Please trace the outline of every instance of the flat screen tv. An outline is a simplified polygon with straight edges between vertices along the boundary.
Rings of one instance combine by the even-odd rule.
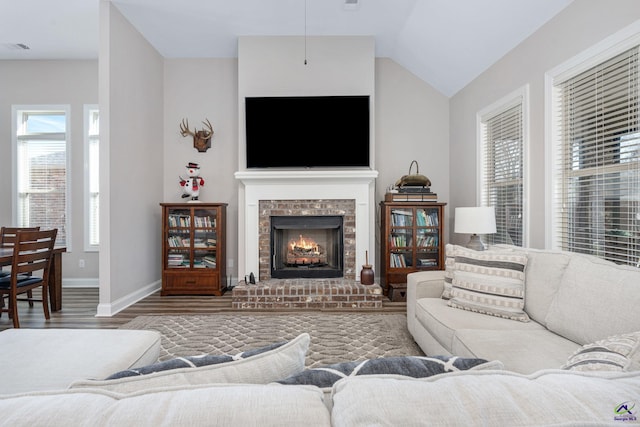
[[[324,167],[328,168],[363,167],[370,167],[370,119],[369,96],[285,96],[281,97],[245,97],[246,129],[246,152],[247,168],[301,168]]]

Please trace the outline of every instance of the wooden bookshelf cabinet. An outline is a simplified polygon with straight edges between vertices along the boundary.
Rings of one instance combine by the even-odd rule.
[[[447,203],[427,202],[388,202],[384,201],[380,203],[381,209],[381,270],[380,279],[385,295],[389,295],[390,284],[406,286],[406,277],[409,273],[426,270],[444,270],[444,245],[443,240],[444,208]]]
[[[161,295],[222,295],[226,287],[226,203],[193,203],[161,203],[162,211],[162,286]]]

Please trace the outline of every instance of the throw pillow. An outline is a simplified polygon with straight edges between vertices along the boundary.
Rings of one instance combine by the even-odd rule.
[[[527,322],[530,320],[524,309],[525,281],[525,271],[528,259],[526,254],[520,254],[508,251],[476,251],[459,247],[455,250],[455,268],[453,274],[451,296],[448,305],[453,307],[509,319]]]
[[[122,393],[131,393],[156,387],[195,385],[221,383],[242,383],[267,384],[303,371],[305,367],[305,360],[311,337],[307,333],[303,333],[285,344],[277,345],[271,349],[258,349],[254,351],[244,353],[244,358],[225,362],[193,367],[171,369],[145,374],[106,380],[80,380],[71,384],[70,388],[99,388],[105,390]],[[251,357],[246,356],[251,353]]]
[[[441,298],[449,300],[451,297],[452,284],[453,278],[453,274],[455,267],[455,249],[458,247],[449,243],[445,245],[445,262],[444,285],[444,290]]]
[[[345,362],[307,370],[276,382],[288,385],[313,385],[323,388],[330,387],[337,381],[343,378],[362,375],[372,375],[389,374],[406,376],[416,378],[422,378],[444,373],[473,369],[502,369],[502,364],[498,362],[488,362],[484,359],[464,358],[444,356],[425,357],[419,356],[406,356],[402,357],[392,357]]]
[[[134,368],[114,373],[105,379],[108,380],[134,376],[145,375],[156,372],[182,368],[193,368],[200,367],[245,359],[249,357],[264,353],[282,346],[288,342],[284,342],[276,343],[263,347],[246,351],[233,355],[208,355],[208,354],[193,356],[180,357],[137,368]]]
[[[582,346],[579,350],[569,357],[562,369],[578,371],[633,371],[640,370],[640,331],[637,332],[617,335]]]

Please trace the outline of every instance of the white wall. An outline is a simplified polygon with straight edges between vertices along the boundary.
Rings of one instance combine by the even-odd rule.
[[[62,257],[64,275],[62,284],[67,285],[96,286],[98,274],[98,252],[84,252],[84,207],[83,152],[84,138],[83,105],[98,103],[98,62],[94,60],[38,61],[18,61],[6,60],[0,62],[0,182],[0,225],[15,225],[12,216],[12,163],[11,146],[12,140],[11,105],[37,105],[66,104],[70,105],[70,148],[71,170],[68,176],[68,184],[70,188],[70,244],[67,252]],[[85,269],[78,268],[78,259],[85,259]]]
[[[400,177],[409,173],[409,168],[413,159],[418,162],[420,173],[428,177],[432,183],[432,190],[438,194],[438,201],[449,202],[449,99],[392,60],[379,57],[376,61],[376,130],[377,140],[376,162],[379,172],[377,183],[377,201],[383,200],[387,187],[394,184]],[[445,241],[449,232],[449,226],[445,222]],[[377,231],[377,240],[380,241],[379,225]],[[445,214],[450,209],[446,205]],[[378,208],[378,225],[380,221]]]
[[[206,180],[200,192],[199,200],[206,202],[217,202],[228,203],[227,212],[227,260],[232,266],[226,269],[230,280],[237,277],[237,261],[235,255],[237,251],[237,183],[233,176],[236,169],[238,152],[237,61],[234,57],[224,59],[187,59],[165,60],[164,77],[164,121],[163,144],[164,155],[163,172],[163,202],[183,202],[181,188],[178,179],[179,175],[185,176],[185,167],[188,162],[197,162],[201,168],[201,176]],[[179,125],[184,118],[188,119],[191,130],[202,129],[202,121],[208,119],[213,126],[214,132],[211,148],[201,154],[193,146],[193,138],[180,136]]]
[[[161,227],[159,202],[163,197],[163,116],[164,95],[163,59],[152,47],[130,24],[110,2],[101,1],[101,42],[99,90],[101,115],[100,176],[101,205],[100,210],[101,236],[100,269],[100,302],[97,315],[110,315],[160,287],[161,259]]]
[[[543,248],[545,244],[545,229],[550,223],[545,217],[545,168],[544,77],[546,72],[640,18],[640,3],[636,0],[621,0],[605,3],[600,0],[581,0],[575,1],[535,33],[450,99],[450,189],[451,193],[449,211],[451,220],[454,206],[474,206],[476,202],[477,171],[476,158],[476,113],[526,84],[530,84],[530,144],[529,163],[530,197],[528,203],[530,216],[530,247]],[[451,234],[454,243],[465,243],[467,236]]]

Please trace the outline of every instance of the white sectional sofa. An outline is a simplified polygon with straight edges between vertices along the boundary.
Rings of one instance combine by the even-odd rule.
[[[282,381],[283,378],[315,378],[308,372],[327,373],[327,368],[305,369],[304,362],[310,339],[309,334],[302,334],[290,342],[246,357],[237,355],[228,362],[194,367],[172,368],[151,373],[107,380],[78,379],[68,387],[55,390],[43,390],[0,396],[0,426],[159,426],[343,426],[348,427],[429,425],[442,426],[475,426],[620,425],[621,421],[637,422],[634,405],[640,400],[640,371],[622,372],[579,372],[555,369],[525,375],[499,369],[500,363],[489,362],[472,365],[455,365],[460,359],[443,357],[439,361],[413,356],[400,359],[398,366],[428,359],[428,366],[438,365],[443,372],[420,378],[390,374],[365,374],[361,363],[347,375],[328,386]]]
[[[427,355],[456,355],[462,357],[474,357],[502,361],[506,370],[528,374],[542,369],[559,368],[566,364],[569,357],[584,345],[615,335],[640,331],[640,269],[611,263],[594,257],[572,253],[529,249],[500,245],[488,251],[478,252],[447,244],[446,271],[434,271],[411,273],[407,279],[407,319],[408,327],[415,340]],[[491,272],[491,265],[500,262],[524,263],[524,271],[507,280],[502,273]],[[469,302],[481,294],[506,294],[495,297],[494,301]],[[502,311],[498,308],[506,299],[517,300],[520,307],[514,305]],[[513,284],[521,279],[523,293],[516,296]],[[511,320],[523,312],[527,321]]]

